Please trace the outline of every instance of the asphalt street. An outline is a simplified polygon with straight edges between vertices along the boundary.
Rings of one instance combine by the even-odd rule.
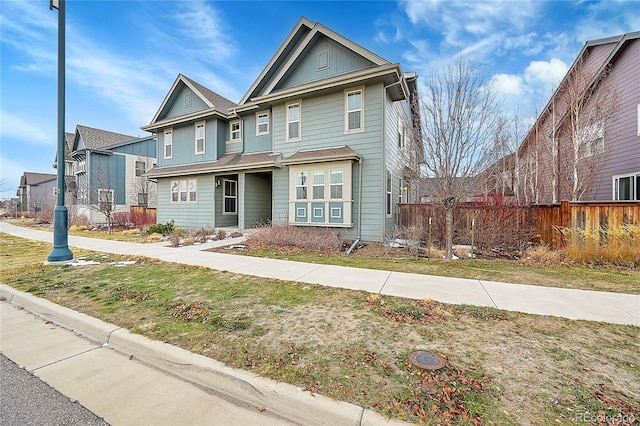
[[[60,426],[65,425],[104,426],[108,424],[81,405],[71,400],[42,381],[17,365],[0,353],[0,422],[1,426],[53,425]]]

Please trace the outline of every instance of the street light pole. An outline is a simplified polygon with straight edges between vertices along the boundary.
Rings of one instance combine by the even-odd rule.
[[[53,249],[49,254],[47,260],[49,262],[67,261],[73,259],[73,255],[68,246],[68,211],[65,205],[65,169],[66,165],[65,148],[65,8],[65,0],[50,0],[50,9],[58,9],[58,111],[57,134],[57,204],[54,210],[54,234]]]

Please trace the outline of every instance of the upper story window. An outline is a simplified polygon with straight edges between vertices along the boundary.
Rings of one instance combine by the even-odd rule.
[[[287,125],[286,132],[286,140],[299,140],[301,137],[301,101],[296,101],[291,103],[286,104],[286,121]]]
[[[363,125],[363,88],[356,89],[358,90],[345,91],[345,132],[355,132],[364,130]]]
[[[242,137],[241,128],[241,122],[240,120],[236,120],[231,122],[230,123],[230,140],[233,141],[240,141]]]
[[[195,154],[205,154],[205,122],[200,122],[195,124]]]
[[[169,129],[164,131],[164,158],[167,159],[171,159],[172,157],[172,129]]]
[[[142,176],[146,171],[146,162],[144,161],[135,161],[135,176]]]
[[[600,123],[593,123],[578,130],[577,135],[579,147],[579,153],[581,158],[584,158],[603,153],[604,151],[604,126]]]
[[[640,201],[640,170],[638,172],[626,175],[613,176],[613,199],[617,201],[620,200],[631,200]]]
[[[269,112],[257,112],[256,115],[256,135],[264,135],[269,134]]]

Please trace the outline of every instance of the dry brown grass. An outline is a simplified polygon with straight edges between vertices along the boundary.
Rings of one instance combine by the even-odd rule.
[[[307,227],[280,225],[264,225],[252,231],[249,237],[251,242],[259,246],[272,246],[287,247],[324,252],[335,252],[341,248],[342,242],[339,232],[334,230]]]

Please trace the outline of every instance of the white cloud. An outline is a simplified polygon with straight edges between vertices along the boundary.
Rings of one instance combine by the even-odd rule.
[[[497,74],[492,77],[490,82],[496,93],[496,94],[504,96],[521,96],[524,91],[523,78],[517,75],[507,74]]]
[[[23,118],[6,111],[7,110],[0,110],[1,136],[3,140],[10,138],[18,138],[30,145],[55,145],[56,141],[47,132],[41,129],[32,121]]]
[[[549,61],[532,61],[524,71],[524,75],[523,77],[528,86],[535,88],[535,93],[543,93],[550,96],[552,92],[560,82],[568,70],[568,65],[563,61],[557,58],[553,58]]]

